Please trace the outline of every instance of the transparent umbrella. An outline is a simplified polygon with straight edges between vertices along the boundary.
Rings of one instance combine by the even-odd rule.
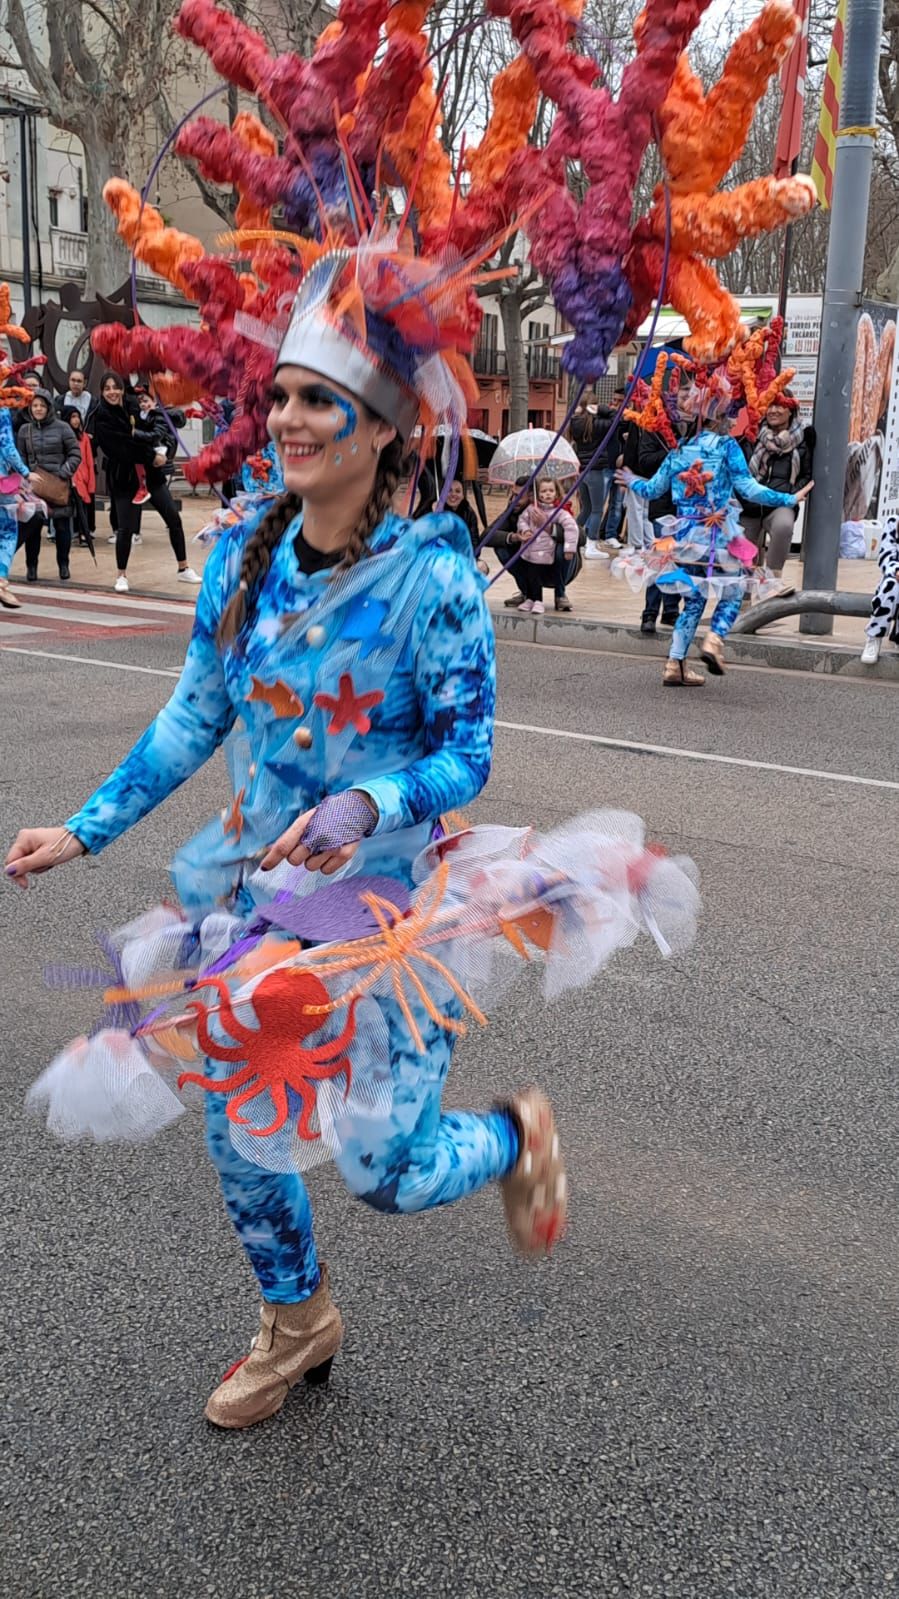
[[[555,479],[577,478],[580,470],[578,458],[570,444],[560,436],[546,429],[529,428],[509,435],[499,443],[489,466],[489,480],[491,484],[513,487],[519,478],[530,475],[539,464],[540,474]]]

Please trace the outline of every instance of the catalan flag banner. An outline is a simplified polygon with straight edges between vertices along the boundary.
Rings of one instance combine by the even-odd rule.
[[[837,15],[822,96],[821,110],[811,170],[821,207],[827,210],[831,207],[836,153],[836,140],[839,127],[847,0],[839,0]]]

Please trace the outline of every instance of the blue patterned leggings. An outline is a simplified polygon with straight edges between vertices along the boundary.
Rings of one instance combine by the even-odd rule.
[[[13,510],[10,506],[0,504],[0,580],[6,579],[18,547],[18,523]]]
[[[685,596],[682,610],[673,631],[669,654],[669,659],[681,661],[685,659],[698,627],[706,604],[706,598],[702,593],[696,592]],[[711,631],[725,638],[739,615],[742,594],[738,591],[718,601],[709,624]]]
[[[430,1024],[422,1028],[429,1053],[422,1058],[403,1043],[404,1028],[390,1027],[396,1046],[393,1056],[394,1098],[390,1116],[345,1141],[336,1163],[350,1191],[368,1205],[387,1213],[411,1213],[450,1203],[509,1173],[518,1158],[518,1134],[514,1121],[506,1111],[441,1113],[441,1094],[452,1054],[448,1034]],[[312,1210],[305,1184],[299,1175],[268,1172],[244,1159],[231,1145],[224,1098],[209,1094],[206,1104],[207,1148],[219,1175],[225,1206],[252,1265],[264,1299],[277,1303],[294,1303],[311,1296],[318,1284],[320,1275],[314,1239]],[[205,1068],[211,1076],[229,1069],[209,1060]]]

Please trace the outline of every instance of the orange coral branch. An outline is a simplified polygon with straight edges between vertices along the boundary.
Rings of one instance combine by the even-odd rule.
[[[766,177],[750,181],[733,190],[708,195],[692,194],[672,198],[672,250],[720,259],[730,254],[743,239],[774,230],[808,213],[817,201],[812,179],[801,175],[794,178],[778,179]],[[662,201],[655,201],[650,223],[655,237],[664,237],[665,215]]]
[[[104,199],[116,217],[117,229],[122,239],[133,251],[136,257],[190,298],[197,298],[182,270],[185,264],[203,259],[206,253],[202,244],[195,237],[166,226],[159,212],[153,206],[141,205],[140,193],[124,180],[113,178],[104,187]]]
[[[719,80],[706,95],[683,54],[679,60],[674,81],[659,114],[662,152],[673,193],[697,191],[708,194],[720,183],[745,146],[756,106],[791,48],[800,24],[789,0],[770,0],[750,25],[741,33],[730,50]]]

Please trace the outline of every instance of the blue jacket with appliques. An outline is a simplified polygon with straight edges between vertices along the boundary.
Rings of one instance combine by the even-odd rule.
[[[302,574],[294,547],[299,517],[277,545],[249,625],[235,648],[221,652],[215,637],[221,615],[237,587],[244,546],[255,522],[238,525],[220,538],[207,563],[184,669],[172,697],[121,764],[67,824],[91,852],[99,851],[153,809],[225,744],[233,791],[229,804],[177,857],[172,870],[184,908],[201,914],[245,885],[261,854],[295,818],[329,795],[352,787],[364,790],[377,806],[378,826],[356,854],[360,871],[410,879],[411,862],[429,838],[440,813],[468,802],[483,788],[490,770],[495,692],[494,634],[466,528],[447,512],[409,521],[389,513],[372,536],[370,555],[346,571]]]
[[[650,502],[670,491],[677,517],[699,519],[724,510],[735,493],[768,509],[796,504],[795,495],[770,489],[752,476],[745,458],[735,439],[704,430],[695,438],[682,444],[668,455],[653,477],[646,479],[635,478],[629,485],[634,493]],[[701,473],[712,473],[701,494],[691,492],[698,481],[698,475],[691,482],[686,476],[694,466]]]

